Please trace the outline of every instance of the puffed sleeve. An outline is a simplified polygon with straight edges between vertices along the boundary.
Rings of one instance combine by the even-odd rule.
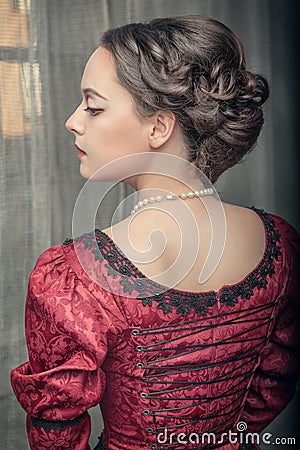
[[[268,341],[262,353],[259,365],[249,389],[241,419],[247,423],[247,431],[259,433],[271,423],[289,403],[295,394],[296,384],[299,377],[299,324],[300,292],[299,277],[300,235],[285,219],[279,218],[280,232],[282,236],[286,275],[286,288]]]
[[[110,310],[105,308],[105,290],[101,301],[87,289],[68,265],[61,246],[55,246],[44,252],[38,260],[30,276],[26,301],[25,326],[29,361],[11,371],[11,381],[13,389],[18,400],[27,413],[27,430],[30,447],[35,450],[63,449],[90,450],[88,442],[90,434],[90,417],[87,410],[99,403],[105,388],[106,378],[101,366],[107,354],[109,335],[113,329],[113,321]]]

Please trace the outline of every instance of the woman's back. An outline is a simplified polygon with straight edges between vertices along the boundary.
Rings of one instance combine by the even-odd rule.
[[[12,371],[12,383],[19,400],[32,416],[30,428],[31,442],[52,440],[63,433],[64,442],[80,442],[85,450],[89,433],[88,416],[82,412],[100,402],[105,428],[99,448],[120,450],[161,449],[168,443],[170,448],[221,448],[231,450],[240,446],[229,441],[229,431],[236,432],[238,421],[246,422],[248,432],[259,433],[283,409],[294,393],[297,370],[296,352],[297,302],[299,286],[295,283],[300,244],[299,235],[284,219],[255,208],[251,213],[259,215],[266,232],[266,245],[262,260],[239,282],[214,290],[196,293],[180,291],[172,287],[162,292],[159,285],[143,275],[104,232],[91,233],[47,250],[39,259],[30,277],[26,313],[29,362]],[[226,278],[220,278],[222,285]],[[62,432],[56,431],[62,425]],[[32,396],[33,390],[39,394]]]
[[[234,284],[240,281],[260,263],[266,248],[266,229],[264,223],[256,212],[248,208],[221,202],[224,209],[226,228],[226,234],[224,242],[224,249],[220,261],[216,266],[214,271],[206,282],[199,284],[198,279],[203,266],[210,250],[212,235],[210,218],[200,200],[197,204],[192,202],[188,205],[191,209],[199,231],[199,250],[195,262],[191,262],[190,270],[182,280],[172,286],[179,290],[194,292],[203,292],[213,290],[218,291],[223,285]],[[160,210],[151,209],[143,211],[128,224],[128,220],[103,231],[113,239],[117,228],[120,235],[125,235],[119,231],[121,230],[127,233],[134,249],[139,252],[147,251],[153,239],[150,235],[155,229],[163,233],[166,244],[163,252],[149,263],[138,262],[134,263],[145,276],[152,278],[168,270],[181,252],[182,237],[178,225],[172,216]],[[122,249],[122,240],[117,244],[126,255],[126,250]],[[167,285],[171,286],[171,279]]]
[[[285,221],[278,217],[254,208],[243,214],[243,208],[229,206],[229,221],[233,231],[245,225],[245,235],[249,230],[250,240],[237,233],[237,242],[241,247],[241,253],[255,247],[260,250],[246,274],[224,287],[224,272],[219,271],[222,288],[218,285],[199,293],[171,288],[162,293],[158,290],[160,286],[140,272],[103,231],[95,234],[103,256],[100,273],[107,273],[114,300],[125,321],[117,325],[118,335],[107,355],[103,368],[106,374],[107,387],[101,403],[105,426],[102,448],[117,449],[164,448],[162,444],[177,448],[184,443],[186,449],[207,448],[237,449],[230,440],[228,432],[241,431],[236,427],[237,421],[246,421],[250,433],[260,431],[282,409],[292,394],[294,388],[285,377],[286,372],[291,378],[296,370],[294,353],[295,337],[293,302],[294,287],[289,281],[294,279],[293,240],[296,244],[295,250],[299,251],[299,236]],[[92,240],[83,238],[79,245],[93,252]],[[269,396],[269,386],[281,395]],[[105,303],[108,310],[113,301],[108,298]],[[143,243],[135,234],[137,243],[142,248]],[[148,216],[144,231],[150,227]],[[159,228],[164,230],[164,224],[160,220]],[[289,327],[288,338],[285,329],[287,323]],[[154,269],[163,269],[161,264]],[[111,322],[111,335],[114,326]]]

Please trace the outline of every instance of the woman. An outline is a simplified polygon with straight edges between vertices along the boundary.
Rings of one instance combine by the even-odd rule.
[[[259,448],[259,433],[280,413],[293,397],[298,373],[296,357],[296,303],[299,292],[296,275],[299,252],[299,233],[283,218],[254,207],[242,207],[219,201],[207,181],[213,184],[224,171],[238,163],[254,146],[263,123],[262,105],[268,96],[268,85],[264,78],[247,71],[241,42],[228,28],[215,20],[197,16],[157,19],[145,24],[131,24],[105,32],[100,45],[88,61],[82,79],[82,102],[65,125],[74,134],[82,177],[95,180],[122,179],[138,190],[139,200],[130,217],[106,230],[89,233],[50,248],[41,255],[30,277],[26,310],[26,334],[30,361],[11,371],[12,388],[27,414],[28,437],[32,449],[89,449],[90,421],[87,409],[100,403],[104,421],[104,431],[96,448],[131,450],[162,448],[186,449],[215,448],[230,449]],[[220,205],[226,221],[223,249],[221,239],[213,256],[209,259],[212,236],[210,219],[218,229]],[[182,271],[175,265],[181,244],[190,259]],[[165,238],[163,246],[159,235],[151,234],[154,254],[149,251],[149,236],[158,225]],[[209,260],[212,264],[199,285],[199,274]],[[254,436],[241,435],[245,430]]]

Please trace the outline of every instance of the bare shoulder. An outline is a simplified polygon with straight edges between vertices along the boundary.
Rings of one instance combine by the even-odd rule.
[[[265,227],[263,222],[259,214],[252,209],[246,207],[228,203],[222,202],[224,209],[226,217],[227,222],[234,228],[235,227],[240,230],[247,230],[251,234],[256,232],[264,234]],[[244,238],[250,237],[249,235]]]
[[[222,202],[225,214],[227,231],[226,236],[227,248],[232,243],[234,249],[243,245],[243,249],[247,246],[255,252],[256,247],[263,248],[265,241],[265,229],[263,221],[255,211],[249,208],[233,204]],[[153,212],[147,212],[144,214],[138,215],[137,219],[131,220],[127,218],[111,227],[101,230],[112,238],[119,233],[122,234],[126,231],[131,234],[135,241],[142,240],[142,242],[149,232],[159,224],[162,229],[168,234],[174,237],[174,231],[172,221],[165,215]],[[206,214],[200,214],[197,220],[202,223],[200,228],[204,231],[204,235],[208,237],[210,234],[210,223]],[[194,216],[197,217],[197,211]]]
[[[255,265],[255,261],[258,262],[263,255],[266,245],[266,239],[265,226],[263,221],[259,214],[252,209],[245,207],[227,203],[223,203],[227,225],[227,248],[230,253],[238,252],[241,248],[249,263],[249,266]]]
[[[200,286],[202,291],[217,290],[224,284],[235,283],[242,279],[257,266],[264,254],[266,246],[266,239],[264,223],[258,214],[252,209],[228,203],[222,202],[226,220],[226,236],[224,250],[219,265],[207,282]],[[145,213],[132,222],[130,228],[127,220],[103,231],[113,238],[115,234],[122,236],[125,228],[130,235],[132,244],[140,251],[146,251],[149,247],[149,234],[159,223],[159,228],[164,231],[168,243],[163,254],[151,264],[137,264],[138,268],[147,276],[152,276],[165,271],[176,258],[179,250],[180,234],[169,218],[158,212],[145,211]],[[194,267],[184,279],[177,285],[177,289],[199,291],[198,277],[199,273],[199,267],[202,267],[210,249],[211,239],[211,225],[208,217],[203,212],[195,211],[195,216],[201,231],[201,246]]]

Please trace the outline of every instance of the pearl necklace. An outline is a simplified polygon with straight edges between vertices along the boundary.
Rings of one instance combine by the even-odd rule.
[[[155,196],[151,196],[149,199],[145,198],[146,199],[141,200],[137,203],[136,204],[131,211],[132,215],[144,206],[158,202],[162,202],[164,200],[175,200],[180,199],[185,200],[185,199],[197,197],[209,195],[213,194],[213,189],[211,188],[205,188],[205,189],[197,191],[193,191],[176,195],[169,194],[165,196],[159,195]]]

